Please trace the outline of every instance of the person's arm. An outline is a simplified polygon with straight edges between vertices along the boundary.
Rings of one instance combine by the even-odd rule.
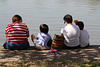
[[[52,41],[52,39],[50,39],[47,44],[48,47],[51,47]]]
[[[8,35],[9,34],[6,34],[6,39]]]
[[[63,34],[64,30],[64,26],[61,30],[61,36],[64,37]]]
[[[31,39],[34,43],[35,36],[33,33],[31,36]]]
[[[29,32],[25,33],[27,34],[27,37],[29,37]]]
[[[29,30],[26,24],[27,29],[26,27],[27,32],[26,30],[27,37],[31,36],[29,34]]]
[[[62,32],[61,35],[63,37],[64,37]]]

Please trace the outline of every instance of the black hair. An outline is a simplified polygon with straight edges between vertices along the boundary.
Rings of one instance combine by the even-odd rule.
[[[75,24],[79,26],[80,30],[83,30],[84,28],[84,23],[81,21],[79,21]]]
[[[73,19],[71,15],[69,14],[68,14],[64,16],[63,20],[66,21],[68,22],[66,23],[72,23]]]
[[[49,30],[49,29],[48,25],[44,24],[41,24],[40,27],[40,31],[47,34]]]

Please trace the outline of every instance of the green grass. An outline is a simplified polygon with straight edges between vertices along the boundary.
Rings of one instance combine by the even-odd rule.
[[[62,60],[64,61],[57,60],[59,61],[23,61],[9,62],[4,62],[0,63],[0,67],[12,66],[11,67],[13,66],[16,67],[22,66],[27,67],[33,67],[31,66],[38,67],[100,67],[100,61],[92,60],[88,62],[86,61],[81,62],[77,60],[78,61],[65,60],[66,61]]]
[[[90,60],[92,61],[80,63],[79,66],[80,67],[100,67],[100,60],[98,61],[94,60]]]

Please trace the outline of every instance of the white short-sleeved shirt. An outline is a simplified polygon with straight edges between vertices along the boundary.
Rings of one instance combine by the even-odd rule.
[[[88,45],[90,43],[89,40],[89,36],[88,32],[84,29],[85,30],[80,30],[80,47],[84,47]]]
[[[74,47],[79,45],[79,41],[80,31],[79,27],[75,25],[68,25],[66,26],[61,29],[61,33],[62,33],[65,39],[64,38],[64,43],[65,45],[70,47]]]
[[[47,34],[40,32],[39,32],[36,38],[36,39],[35,43],[38,44],[39,44],[48,49],[49,48],[51,48],[47,46],[48,41],[52,38],[51,37],[47,32]]]

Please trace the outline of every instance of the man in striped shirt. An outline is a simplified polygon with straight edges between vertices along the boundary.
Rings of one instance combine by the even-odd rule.
[[[26,26],[23,22],[22,24],[22,20],[21,16],[17,15],[14,15],[12,19],[12,21],[13,23],[8,24],[5,31],[6,37],[7,37],[6,46],[7,49],[19,49],[17,50],[23,49],[27,49],[29,46],[28,38],[29,36],[29,31],[27,27],[27,24]]]

